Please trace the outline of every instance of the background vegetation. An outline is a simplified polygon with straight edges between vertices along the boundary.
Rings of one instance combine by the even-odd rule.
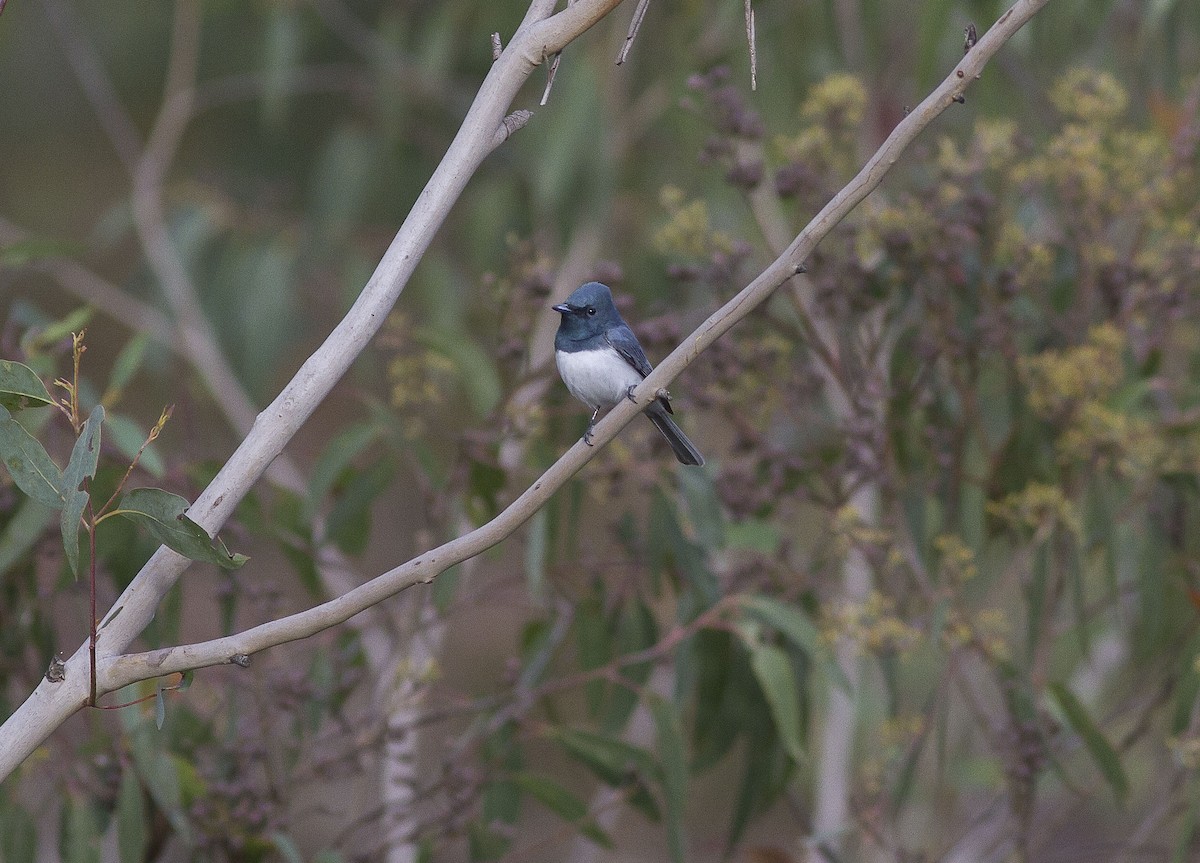
[[[1186,860],[1196,857],[1200,753],[1197,532],[1200,454],[1199,10],[1192,3],[1054,0],[810,262],[808,277],[714,347],[678,382],[674,400],[710,466],[681,471],[644,421],[628,428],[516,540],[350,626],[258,656],[251,668],[202,671],[188,690],[140,707],[80,713],[0,788],[0,859],[242,860],[495,859]],[[537,77],[523,101],[536,115],[474,178],[378,340],[287,453],[304,481],[264,483],[222,535],[252,560],[239,571],[195,565],[169,596],[144,640],[148,647],[214,637],[314,603],[331,589],[314,562],[335,551],[362,580],[489,517],[580,435],[585,419],[550,365],[554,299],[590,276],[614,285],[653,360],[769,261],[961,54],[964,25],[989,26],[1000,4],[876,0],[757,4],[758,89],[751,92],[740,3],[653,4],[627,64],[613,66],[632,9],[623,9],[567,50],[546,107]],[[80,401],[108,409],[98,488],[113,488],[166,404],[176,409],[134,477],[192,499],[244,432],[241,399],[264,405],[349,306],[448,143],[491,60],[490,33],[509,34],[525,10],[519,2],[206,2],[201,7],[196,97],[160,187],[171,238],[234,377],[222,384],[188,347],[134,210],[130,167],[160,120],[175,11],[168,5],[12,0],[0,23],[0,356],[69,379],[72,333],[87,328]],[[88,631],[87,583],[72,577],[52,515],[27,499],[0,476],[0,711],[6,716]],[[106,522],[97,533],[101,606],[106,608],[156,546],[131,526]],[[51,408],[22,416],[63,465],[75,433]],[[847,777],[844,817],[828,822],[830,750]]]

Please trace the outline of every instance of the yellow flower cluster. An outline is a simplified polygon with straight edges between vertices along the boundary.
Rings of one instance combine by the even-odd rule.
[[[1100,400],[1111,396],[1124,378],[1124,336],[1114,325],[1107,323],[1092,327],[1084,344],[1061,350],[1051,350],[1032,357],[1022,357],[1018,363],[1018,371],[1029,392],[1029,404],[1036,413],[1047,419],[1068,419],[1080,409],[1084,402]]]
[[[1000,501],[987,503],[988,512],[1010,524],[1014,528],[1038,529],[1059,526],[1077,535],[1082,533],[1082,518],[1075,504],[1067,498],[1060,486],[1033,482],[1020,491],[1009,494]]]
[[[891,546],[893,542],[893,534],[887,530],[869,525],[863,520],[860,513],[853,505],[847,504],[835,512],[831,521],[830,530],[838,553],[843,556],[854,547],[874,546],[884,548]]]
[[[967,546],[959,536],[952,534],[941,534],[934,539],[934,549],[939,556],[939,573],[943,580],[954,583],[961,583],[974,577],[979,572],[973,550]]]
[[[959,647],[974,642],[995,661],[1006,661],[1011,659],[1011,648],[1009,642],[1009,624],[1008,617],[1002,609],[988,608],[980,611],[969,618],[964,618],[957,612],[952,612],[943,631],[942,640],[947,648]]]
[[[850,175],[857,166],[855,135],[864,118],[867,105],[867,91],[860,79],[850,75],[832,75],[811,89],[801,108],[802,129],[794,134],[777,136],[773,141],[777,155],[785,161],[813,163],[824,167],[836,176]]]
[[[1111,76],[1084,69],[1075,69],[1065,74],[1054,87],[1050,98],[1068,121],[1041,154],[1014,168],[1014,178],[1019,182],[1030,181],[1050,187],[1067,206],[1084,234],[1085,251],[1094,266],[1115,259],[1117,238],[1104,236],[1112,224],[1133,211],[1150,221],[1147,226],[1156,230],[1165,204],[1179,192],[1177,179],[1162,169],[1169,159],[1169,143],[1158,133],[1115,128],[1129,103],[1126,93]]]
[[[865,653],[907,653],[917,645],[921,635],[921,631],[896,616],[894,601],[878,591],[873,591],[862,601],[843,600],[827,613],[822,627],[824,637],[831,643],[843,638],[849,639]]]
[[[653,240],[654,246],[660,253],[680,255],[698,258],[707,258],[713,251],[730,252],[733,243],[727,235],[712,228],[707,203],[699,198],[688,202],[685,192],[677,187],[668,185],[660,191],[659,202],[669,214],[669,219],[655,234]]]

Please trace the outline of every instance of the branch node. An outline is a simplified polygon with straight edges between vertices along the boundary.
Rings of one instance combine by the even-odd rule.
[[[952,99],[953,102],[960,104],[965,104],[966,100],[964,94],[956,94]]]
[[[492,56],[494,61],[499,60],[503,51],[503,47],[500,34],[499,32],[493,32],[491,35]]]
[[[239,653],[230,657],[230,663],[244,669],[249,667],[251,662],[251,658],[248,654]]]
[[[978,41],[977,32],[974,23],[969,23],[964,30],[964,36],[965,38],[963,52],[965,56]]]
[[[50,662],[45,675],[47,681],[53,683],[59,683],[65,681],[65,663],[61,653],[57,653]],[[4,4],[0,1],[0,10]]]
[[[800,263],[794,266],[793,275],[799,275],[808,272],[806,265],[804,263]]]
[[[492,144],[494,148],[498,146],[514,133],[524,127],[533,117],[533,112],[523,109],[519,109],[506,116],[501,122],[494,135]]]

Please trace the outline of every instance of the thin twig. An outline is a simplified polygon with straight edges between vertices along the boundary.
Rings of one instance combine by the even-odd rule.
[[[105,72],[97,54],[77,24],[70,5],[63,0],[42,0],[42,5],[77,80],[116,153],[127,170],[132,171],[138,160],[142,149],[141,135],[119,98],[111,79]]]
[[[548,69],[547,80],[544,91],[539,104],[544,107],[547,104],[551,89],[554,83],[556,75],[561,59],[561,52],[556,52],[551,59]]]
[[[752,5],[752,0],[745,0],[744,4],[745,24],[749,50],[749,55],[751,79],[751,89],[756,91],[757,81],[757,61],[756,42],[755,15]]]
[[[620,65],[624,63],[628,57],[633,42],[637,35],[647,11],[650,0],[639,0],[630,23],[628,33],[616,60],[616,65]]]

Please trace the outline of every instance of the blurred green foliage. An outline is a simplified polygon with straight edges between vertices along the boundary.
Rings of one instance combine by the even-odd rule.
[[[205,671],[190,691],[159,693],[161,732],[147,704],[69,724],[0,789],[0,860],[35,860],[40,841],[69,861],[98,859],[102,840],[124,860],[366,860],[401,842],[430,859],[562,858],[564,836],[665,859],[803,859],[822,785],[815,767],[833,694],[854,696],[851,820],[837,838],[843,859],[1194,858],[1200,677],[1197,556],[1200,438],[1198,6],[1055,0],[807,263],[810,274],[700,357],[676,385],[680,415],[712,462],[707,473],[678,471],[642,423],[630,427],[533,521],[527,534],[436,582],[437,656],[410,659],[410,614],[384,607],[400,667],[388,667],[423,746],[411,835],[387,836],[378,765],[394,720],[360,628],[346,628],[257,657],[250,671]],[[578,436],[586,419],[545,364],[557,271],[568,264],[614,285],[654,360],[771,259],[959,55],[967,20],[983,28],[1003,10],[993,2],[756,3],[760,90],[750,93],[741,4],[652,4],[628,64],[612,66],[631,10],[624,8],[567,50],[546,107],[538,74],[517,101],[536,115],[473,179],[378,339],[292,448],[307,485],[257,488],[227,530],[255,559],[239,573],[197,568],[169,593],[142,641],[155,647],[237,631],[327,596],[319,567],[334,551],[352,557],[365,578],[493,516]],[[489,34],[510,35],[522,4],[314,2],[203,3],[195,109],[161,192],[172,242],[238,383],[262,405],[347,309],[441,155],[491,61]],[[226,392],[208,390],[185,352],[134,226],[119,131],[140,143],[158,115],[172,29],[172,7],[42,2],[10,2],[0,21],[0,350],[49,381],[69,374],[71,333],[90,328],[80,402],[108,409],[96,490],[113,490],[164,403],[179,413],[140,462],[138,478],[193,498],[237,441]],[[0,698],[5,715],[87,631],[87,611],[48,510],[3,475],[0,481]],[[154,549],[148,537],[110,519],[96,532],[101,598],[112,600]],[[22,427],[65,465],[78,435],[43,408],[26,409]],[[83,265],[137,303],[137,318],[61,267]],[[871,590],[848,597],[841,574],[852,556],[868,565]],[[859,666],[854,687],[834,656],[848,644]],[[877,494],[877,514],[852,505],[863,488]],[[151,682],[112,698],[154,695]],[[79,74],[90,56],[103,77]]]

